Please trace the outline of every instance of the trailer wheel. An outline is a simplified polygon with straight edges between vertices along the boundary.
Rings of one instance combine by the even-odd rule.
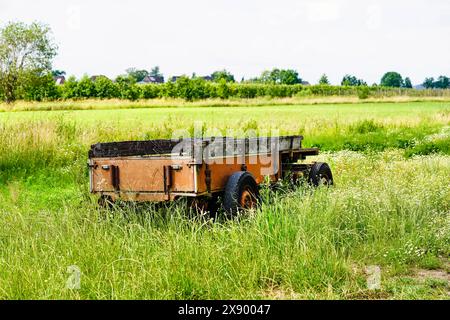
[[[312,167],[310,171],[308,180],[310,184],[316,187],[322,185],[329,186],[333,185],[333,178],[331,170],[328,164],[320,162],[315,162]]]
[[[259,199],[259,192],[257,184],[254,178],[249,172],[241,171],[242,172],[237,172],[230,176],[227,182],[223,199],[223,207],[226,213],[230,217],[234,217],[239,210],[246,210],[254,208],[257,206]]]

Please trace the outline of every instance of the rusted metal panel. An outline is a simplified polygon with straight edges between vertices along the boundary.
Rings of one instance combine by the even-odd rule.
[[[302,149],[302,135],[276,138],[258,138],[236,139],[220,138],[172,140],[132,141],[109,143],[104,143],[93,145],[89,153],[90,185],[91,192],[109,196],[114,200],[120,198],[127,201],[163,201],[172,200],[181,196],[195,197],[207,194],[223,191],[230,176],[234,173],[240,171],[249,171],[254,177],[257,184],[263,183],[267,176],[271,182],[275,182],[285,175],[285,171],[303,171],[309,168],[302,165],[287,165],[307,156],[318,154],[318,148]]]
[[[172,159],[124,158],[100,158],[92,159],[95,167],[92,168],[92,183],[94,192],[112,192],[116,191],[133,192],[166,192],[165,188],[167,184],[164,179],[165,175],[165,169],[173,165],[181,166],[179,170],[170,170],[170,177],[166,175],[166,179],[173,181],[169,187],[172,191],[190,192],[194,192],[194,180],[193,167],[189,165],[190,160],[177,160],[175,164]],[[112,171],[114,167],[117,167],[116,171],[118,175],[114,182]]]
[[[279,163],[274,162],[271,155],[250,155],[245,157],[243,161],[238,157],[231,157],[220,159],[213,161],[210,159],[212,163],[208,164],[210,172],[210,188],[211,192],[222,191],[225,187],[229,177],[234,173],[240,171],[248,171],[253,175],[258,185],[264,181],[265,177],[269,177],[273,182],[278,180],[280,169]],[[207,181],[206,166],[205,164],[197,167],[197,184],[199,193],[203,193],[208,192]]]

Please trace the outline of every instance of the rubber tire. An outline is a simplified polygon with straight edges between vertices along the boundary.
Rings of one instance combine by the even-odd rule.
[[[333,178],[331,170],[328,164],[320,162],[316,162],[311,168],[308,179],[309,183],[317,188],[320,184],[323,177],[327,180],[327,184],[325,184],[329,186],[333,185]]]
[[[258,186],[255,180],[252,175],[248,172],[244,171],[240,171],[235,173],[229,177],[225,189],[223,199],[223,208],[225,212],[228,217],[234,217],[242,208],[240,204],[238,199],[240,199],[243,191],[247,186],[250,187],[255,197],[257,202],[259,202],[259,193]]]

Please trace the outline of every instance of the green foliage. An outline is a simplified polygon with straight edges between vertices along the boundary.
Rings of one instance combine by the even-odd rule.
[[[217,88],[217,93],[218,97],[222,99],[226,99],[229,98],[230,94],[230,89],[225,79],[223,79],[219,82],[219,86]]]
[[[100,76],[95,79],[94,85],[95,87],[95,93],[96,93],[95,97],[103,99],[112,98],[116,98],[120,97],[120,93],[118,85],[116,85],[113,81],[108,78],[104,76]]]
[[[435,79],[433,77],[427,78],[424,80],[423,85],[425,88],[430,89],[446,89],[450,88],[450,78],[446,76],[439,76],[439,77],[435,82]]]
[[[367,120],[363,120],[349,126],[349,131],[355,133],[362,134],[380,131],[385,127],[381,124],[376,123],[373,119],[369,119]]]
[[[78,83],[75,77],[74,76],[70,76],[65,82],[62,86],[62,97],[66,99],[70,99],[77,98],[77,89]]]
[[[159,66],[156,66],[152,68],[149,74],[150,76],[157,77],[163,77],[163,75],[160,71],[160,70]]]
[[[65,76],[66,74],[66,72],[62,70],[52,70],[52,76],[56,77],[59,76]]]
[[[344,86],[367,86],[367,84],[364,80],[356,78],[355,76],[349,75],[348,74],[344,76],[342,82],[341,80],[341,85]]]
[[[140,99],[139,98],[141,93],[141,89],[140,87],[136,85],[136,80],[134,77],[130,76],[120,76],[116,78],[116,80],[117,88],[120,95],[119,97],[123,99],[134,100]]]
[[[388,72],[384,74],[381,80],[381,85],[387,87],[396,87],[398,88],[403,87],[404,84],[402,76],[399,73],[395,72]]]
[[[135,82],[140,82],[150,73],[146,70],[141,70],[134,68],[128,68],[126,71],[127,75],[135,80]],[[158,67],[158,71],[159,73],[159,69]]]
[[[0,87],[4,97],[7,102],[11,102],[15,100],[17,94],[21,87],[29,86],[30,78],[35,79],[37,75],[44,75],[51,72],[51,64],[52,60],[56,54],[57,47],[53,42],[50,35],[51,31],[48,26],[34,22],[28,25],[20,22],[11,22],[2,29],[0,29]],[[29,96],[35,94],[35,92],[27,95]]]
[[[214,82],[219,82],[223,79],[227,82],[235,82],[234,74],[233,76],[231,73],[224,69],[224,70],[217,71],[213,72],[211,76]]]
[[[449,77],[443,76],[439,76],[438,80],[434,84],[434,86],[435,88],[444,89],[450,88],[450,81]]]
[[[369,87],[367,86],[359,86],[357,90],[359,100],[360,99],[367,99],[369,97],[370,91]]]
[[[76,98],[88,98],[94,96],[96,96],[95,85],[93,81],[86,75],[85,75],[78,81],[75,93]]]
[[[163,86],[162,85],[154,84],[146,84],[141,87],[142,91],[142,93],[141,97],[145,99],[152,99],[157,98],[163,96],[163,94],[162,90]]]
[[[406,77],[404,80],[404,87],[407,88],[411,88],[413,87],[411,81],[409,77]]]
[[[296,84],[301,83],[301,78],[299,78],[298,72],[294,70],[290,69],[279,69],[275,68],[271,70],[267,70],[263,71],[260,77],[253,80],[250,82],[256,82],[268,84],[273,84],[292,85]]]
[[[428,89],[433,88],[434,84],[434,78],[432,77],[428,78],[426,78],[423,83],[423,86]]]
[[[51,72],[43,75],[34,75],[36,76],[29,75],[22,85],[21,90],[20,97],[26,100],[40,101],[45,100],[52,100],[60,98],[61,93],[56,85]]]
[[[328,85],[330,84],[328,78],[326,74],[323,74],[319,80],[319,85]]]
[[[194,87],[193,82],[201,79],[196,78],[195,80],[193,80],[189,79],[187,76],[180,76],[175,83],[175,90],[177,97],[179,97],[185,99],[185,100],[190,101],[194,100],[199,94],[194,91]]]
[[[273,98],[281,98],[315,96],[358,96],[361,100],[372,96],[376,97],[393,96],[401,94],[413,96],[429,95],[429,92],[424,92],[413,90],[396,89],[387,87],[367,86],[334,86],[325,84],[306,86],[299,84],[288,85],[284,84],[252,82],[237,83],[229,82],[224,79],[218,82],[211,82],[199,77],[190,78],[185,76],[181,77],[174,82],[168,82],[160,84],[137,84],[135,79],[130,76],[119,76],[114,82],[106,77],[100,76],[93,80],[86,76],[79,80],[73,77],[69,77],[62,86],[54,86],[47,75],[45,79],[39,80],[39,77],[29,75],[29,79],[23,87],[18,88],[17,93],[18,97],[27,100],[75,99],[98,98],[102,99],[117,98],[130,100],[164,98],[179,98],[188,101],[215,98],[227,99],[232,98],[241,98],[248,99],[268,97]],[[36,82],[30,86],[31,79]],[[40,84],[44,88],[37,88]]]
[[[287,70],[281,69],[278,76],[279,78],[279,82],[280,84],[291,85],[301,83],[301,79],[299,77],[298,72],[294,70],[288,69]]]

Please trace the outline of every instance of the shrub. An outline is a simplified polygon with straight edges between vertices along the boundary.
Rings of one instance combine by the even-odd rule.
[[[144,84],[146,85],[141,85],[141,98],[148,99],[152,99],[160,97],[162,92],[161,87],[163,85],[153,84]]]
[[[225,99],[229,98],[230,94],[230,88],[225,80],[226,79],[221,79],[219,82],[217,89],[217,94],[219,98],[224,99]]]
[[[58,88],[51,73],[42,76],[32,77],[29,78],[21,89],[20,97],[26,100],[42,101],[43,100],[52,100],[57,99],[61,97],[61,92]]]
[[[138,100],[141,95],[141,88],[135,84],[135,79],[129,76],[120,76],[116,78],[116,83],[118,87],[120,96],[119,97],[123,99],[134,100]]]
[[[101,77],[97,77],[94,83],[95,89],[96,97],[104,99],[109,98],[116,98],[120,96],[120,92],[118,87],[113,81],[108,78],[104,76],[99,76]]]
[[[96,92],[94,82],[87,76],[83,76],[81,80],[78,83],[75,91],[76,93],[76,97],[85,98],[95,97],[96,96]]]
[[[359,100],[360,99],[367,99],[369,96],[370,91],[368,87],[366,86],[359,86],[357,90]]]
[[[62,87],[62,97],[66,99],[76,98],[77,96],[77,87],[78,83],[75,77],[74,76],[70,76],[65,82],[63,86]]]

